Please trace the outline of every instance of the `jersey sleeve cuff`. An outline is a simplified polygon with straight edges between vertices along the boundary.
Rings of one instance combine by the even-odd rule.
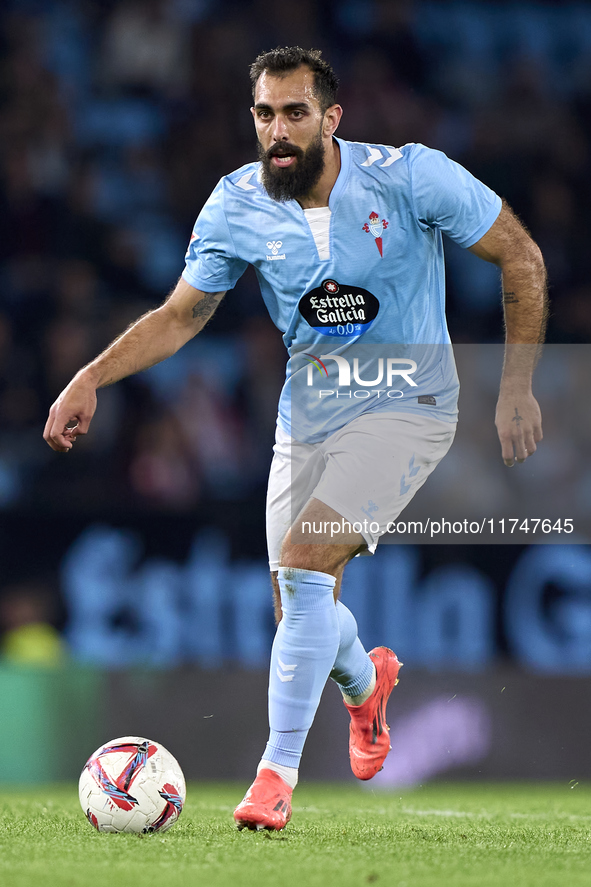
[[[495,195],[495,200],[485,218],[477,230],[469,237],[457,242],[460,247],[468,248],[474,245],[488,231],[499,216],[502,206],[502,199],[497,195]]]
[[[196,275],[192,273],[188,267],[185,267],[181,275],[184,280],[195,288],[205,292],[219,292],[231,290],[235,285],[235,281],[219,282],[214,283],[211,279],[200,278]]]

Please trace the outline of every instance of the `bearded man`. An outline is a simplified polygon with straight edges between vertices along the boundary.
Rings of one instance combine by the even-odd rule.
[[[286,382],[281,395],[267,501],[267,537],[278,624],[271,657],[269,692],[270,735],[254,782],[233,815],[239,828],[280,830],[288,823],[302,749],[329,675],[338,683],[350,716],[350,761],[354,774],[364,781],[376,775],[390,749],[385,705],[397,681],[399,661],[386,646],[367,653],[357,635],[356,619],[338,598],[344,567],[353,556],[373,553],[380,538],[449,450],[456,427],[458,386],[445,318],[442,232],[502,270],[507,349],[495,419],[506,465],[531,457],[541,437],[541,416],[530,385],[538,344],[543,340],[546,311],[544,263],[538,248],[501,198],[442,153],[414,143],[398,147],[340,141],[335,135],[343,110],[336,101],[338,79],[319,51],[290,47],[263,53],[251,67],[259,160],[222,178],[196,221],[181,279],[164,304],[143,317],[73,379],[51,409],[44,436],[54,450],[66,453],[87,429],[96,408],[96,390],[167,358],[200,331],[249,264],[254,265],[270,316],[282,334],[289,354]],[[319,372],[323,388],[316,388],[314,370]]]

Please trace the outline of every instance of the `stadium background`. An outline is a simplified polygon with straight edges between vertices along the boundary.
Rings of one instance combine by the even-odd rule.
[[[189,777],[250,777],[265,739],[265,665],[273,631],[265,562],[263,507],[277,399],[286,362],[280,336],[267,318],[252,274],[247,273],[203,334],[167,364],[101,392],[91,435],[67,458],[55,456],[40,438],[48,407],[73,374],[137,316],[158,304],[177,279],[195,216],[220,176],[254,158],[247,65],[260,50],[293,42],[323,48],[341,79],[342,137],[397,145],[416,140],[448,152],[507,199],[528,225],[548,261],[553,306],[548,341],[568,345],[584,358],[591,335],[590,251],[591,4],[301,0],[296,4],[195,0],[93,1],[11,0],[1,12],[0,379],[0,713],[0,781],[39,781],[76,774],[86,757],[101,741],[127,733],[149,733],[175,751]],[[356,613],[365,642],[394,645],[405,662],[394,729],[399,753],[380,776],[384,785],[411,784],[437,775],[580,778],[591,775],[586,749],[591,705],[591,559],[584,534],[573,545],[433,545],[384,547],[374,559],[351,565],[344,593]],[[566,505],[589,517],[587,375],[549,374],[556,402],[572,397],[568,422],[550,412],[550,430],[533,466],[507,480],[486,409],[469,446],[450,455],[451,484],[487,502],[503,486],[526,498],[543,487],[549,499],[567,490]],[[495,269],[447,243],[449,323],[453,341],[493,345],[501,340],[498,275]],[[336,688],[328,687],[304,760],[303,778],[347,778],[346,721]]]

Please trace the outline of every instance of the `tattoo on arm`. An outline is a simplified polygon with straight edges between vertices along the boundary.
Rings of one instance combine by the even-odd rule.
[[[514,304],[519,302],[519,300],[516,296],[514,292],[510,292],[504,291],[503,294],[503,304]]]
[[[209,319],[217,307],[221,298],[222,294],[218,293],[206,293],[203,299],[202,299],[193,306],[192,311],[192,315],[194,319],[198,319],[205,320]]]

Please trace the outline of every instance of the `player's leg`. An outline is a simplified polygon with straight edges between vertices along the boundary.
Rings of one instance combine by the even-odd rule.
[[[373,690],[375,685],[375,668],[357,635],[357,623],[352,613],[339,600],[343,569],[337,571],[334,590],[340,637],[339,646],[331,676],[340,686],[346,702],[361,704]],[[325,518],[331,521],[342,521],[341,516],[313,498],[307,504],[306,519],[319,522]],[[276,625],[280,622],[282,615],[280,591],[277,570],[271,569],[271,577]],[[273,538],[273,529],[277,523],[276,513],[273,520],[268,519],[268,537],[270,544],[270,551],[277,550],[277,543]],[[367,546],[357,533],[344,540],[353,545],[362,542],[352,553],[354,555]],[[316,557],[320,557],[319,565],[326,567],[324,560],[327,550],[324,546],[316,550]],[[295,551],[291,545],[290,557],[295,558],[301,550],[301,545]],[[289,530],[282,547],[286,548],[289,538]],[[276,493],[273,501],[279,502],[279,497]],[[270,562],[273,568],[275,558],[271,557]],[[274,508],[270,507],[267,513],[272,514]],[[284,525],[289,522],[284,515]],[[329,552],[334,547],[330,544]],[[277,565],[280,556],[277,554]],[[272,486],[276,489],[276,481]]]
[[[339,599],[342,574],[337,579],[334,591],[335,603],[339,625],[339,647],[330,676],[341,689],[345,703],[360,705],[369,697],[375,688],[376,672],[372,661],[363,646],[358,636],[357,623],[352,613]],[[281,621],[282,613],[279,584],[277,578],[277,571],[271,571],[271,579],[276,626]]]
[[[335,604],[339,628],[339,645],[330,676],[338,685],[351,718],[350,741],[350,755],[353,772],[360,779],[371,779],[381,767],[390,747],[387,731],[385,713],[387,701],[397,681],[399,663],[394,653],[386,647],[376,648],[368,654],[358,636],[357,623],[352,612],[338,599]],[[272,577],[277,621],[282,618],[279,586],[276,572]],[[276,766],[272,760],[263,758],[260,766],[272,769]],[[291,777],[297,777],[297,770],[292,770]],[[336,583],[340,587],[341,577]]]
[[[390,746],[385,723],[385,705],[396,680],[398,663],[392,651],[380,647],[368,655],[357,637],[356,621],[348,609],[334,600],[336,584],[340,582],[345,564],[366,544],[361,535],[353,532],[343,534],[342,538],[322,537],[312,544],[293,545],[289,531],[282,547],[281,560],[276,579],[280,598],[281,616],[272,650],[269,689],[270,736],[257,772],[257,778],[234,814],[239,827],[281,829],[291,816],[291,794],[297,782],[299,764],[306,737],[315,715],[326,680],[332,673],[352,695],[343,694],[354,725],[351,730],[354,771],[360,779],[370,778],[381,766]],[[320,501],[312,498],[302,513],[303,519],[334,523],[341,520],[340,515]]]
[[[322,445],[327,467],[313,493],[318,503],[331,507],[337,515],[343,515],[352,531],[362,530],[366,551],[373,554],[379,538],[387,529],[389,523],[397,517],[449,449],[455,432],[455,424],[411,414],[380,414],[360,417],[332,436]],[[396,683],[400,664],[392,651],[385,647],[378,647],[367,654],[357,635],[357,624],[352,614],[342,605],[337,605],[340,639],[339,649],[331,675],[339,685],[351,717],[350,746],[351,768],[359,779],[370,779],[380,769],[389,750],[389,742],[386,721],[386,702]],[[294,550],[305,552],[310,523],[304,524],[305,518],[316,517],[311,508],[307,514],[298,516],[288,535]],[[329,538],[324,540],[326,552],[331,549]],[[321,527],[318,521],[313,527],[317,532]]]
[[[376,682],[376,670],[373,662],[359,639],[357,623],[353,614],[339,599],[342,572],[337,578],[334,590],[336,611],[339,625],[339,645],[330,678],[340,687],[345,704],[360,705],[373,693]],[[281,598],[277,571],[272,571],[271,575],[275,620],[277,626],[282,618]]]
[[[352,614],[342,605],[324,608],[320,644],[321,650],[320,663],[312,668],[312,683],[317,685],[316,692],[311,694],[298,675],[296,690],[304,690],[305,711],[297,710],[298,723],[287,723],[298,663],[279,653],[287,631],[287,643],[305,627],[310,615],[302,619],[295,609],[299,605],[285,585],[285,570],[309,571],[299,577],[321,582],[325,605],[338,592],[344,565],[366,542],[360,534],[353,533],[345,540],[332,538],[330,546],[320,537],[301,545],[293,545],[288,529],[302,504],[307,503],[300,516],[321,527],[342,520],[341,515],[322,502],[310,498],[326,467],[324,456],[317,447],[295,442],[278,427],[267,497],[267,535],[270,565],[274,584],[276,617],[279,625],[274,645],[270,673],[269,704],[270,738],[257,772],[257,778],[234,813],[238,826],[282,828],[289,819],[291,793],[297,781],[299,758],[326,679],[334,668],[344,687],[360,691],[347,702],[362,703],[375,686],[375,668],[357,637],[356,624]],[[282,595],[288,599],[289,618],[283,618]],[[309,647],[312,637],[304,630],[303,645]],[[279,660],[283,665],[296,666],[293,670],[282,669]],[[313,664],[314,646],[308,652]],[[294,587],[293,572],[289,587]],[[311,670],[304,668],[300,674]]]
[[[353,614],[338,600],[335,605],[339,634],[339,643],[333,665],[328,674],[335,679],[341,690],[345,704],[351,716],[350,755],[353,772],[360,779],[371,779],[381,768],[390,748],[386,718],[386,703],[397,681],[399,663],[394,653],[386,647],[379,647],[367,654],[358,636],[356,621]],[[340,583],[345,565],[351,557],[367,547],[366,541],[352,525],[346,526],[340,536],[336,525],[343,527],[342,517],[337,511],[318,499],[312,498],[289,531],[282,547],[282,562],[299,567],[308,563],[312,568],[336,572]],[[293,542],[293,538],[305,521],[316,528],[317,543],[313,545]],[[349,544],[347,560],[341,557],[341,540]],[[338,569],[332,570],[338,559]]]
[[[289,545],[289,533],[284,543],[277,575],[282,617],[278,625],[271,656],[269,688],[269,711],[270,735],[255,781],[234,815],[239,827],[281,829],[289,819],[291,793],[297,782],[298,767],[306,737],[312,723],[327,679],[333,667],[340,643],[340,631],[333,591],[345,565],[364,542],[359,534],[327,548],[323,543],[299,547],[296,559]],[[326,522],[338,516],[321,503],[316,503],[316,510]]]
[[[294,581],[287,582],[282,570],[305,571],[330,578],[333,591],[348,559],[358,550],[344,533],[333,535],[332,524],[343,518],[350,522],[355,537],[357,521],[380,511],[379,520],[364,523],[362,544],[373,554],[379,537],[386,529],[387,523],[398,515],[451,445],[454,429],[451,424],[437,421],[425,424],[423,417],[403,416],[378,416],[377,428],[373,417],[362,417],[329,438],[320,454],[329,469],[321,473],[313,496],[288,533],[283,545],[281,566],[276,575],[282,604],[294,590]],[[369,654],[376,667],[367,688],[363,689],[367,675],[367,655],[358,641],[353,615],[336,607],[339,638],[333,669],[343,689],[362,690],[345,700],[352,717],[350,745],[352,770],[360,779],[369,778],[377,772],[389,748],[385,722],[385,704],[395,683],[399,665],[393,653],[386,648],[378,648]],[[283,810],[282,824],[268,824],[272,828],[281,828],[290,817],[286,813],[292,788],[278,772],[283,765],[272,758],[280,758],[283,750],[280,742],[267,749],[260,774],[235,814],[237,821],[260,778],[265,777],[265,792],[268,803],[277,798],[278,784],[283,797],[278,797],[276,809]],[[304,525],[330,529],[330,538],[317,538],[314,546],[304,531]],[[279,566],[278,545],[274,550],[270,535],[270,566]],[[298,448],[291,446],[291,456],[296,467],[291,477],[299,472]],[[283,775],[295,783],[297,769],[291,766]],[[316,460],[311,476],[317,477],[319,464],[316,451],[310,461]],[[300,754],[307,730],[301,729],[298,741]],[[345,542],[346,558],[338,550]],[[283,498],[283,511],[290,507]],[[372,692],[372,683],[377,671],[377,679]],[[277,671],[271,670],[271,684]],[[286,515],[279,510],[285,525]],[[281,494],[272,501],[280,502]],[[298,751],[292,746],[287,751]]]
[[[324,464],[316,446],[294,441],[278,426],[267,492],[267,539],[272,580],[275,593],[275,606],[277,622],[283,622],[279,586],[277,577],[281,564],[281,546],[296,513],[308,500],[324,469]],[[291,792],[297,781],[297,761],[300,757],[293,748],[274,747],[273,737],[280,732],[281,722],[277,723],[274,717],[275,708],[270,701],[271,740],[259,767],[257,778],[236,810],[235,815],[238,826],[280,828],[289,820]],[[275,641],[270,671],[270,697],[275,694],[274,686],[287,687],[293,683],[297,670],[281,669],[278,659],[285,665],[299,665],[286,654],[282,656],[276,651],[280,641]],[[337,580],[336,576],[323,576],[324,583],[331,586],[325,596],[332,606],[324,608],[322,618],[330,623],[329,637],[335,635],[338,629],[334,615],[333,588]],[[290,616],[290,625],[298,618]],[[297,686],[303,681],[298,674]],[[334,660],[335,650],[328,655]],[[278,745],[289,745],[289,736],[287,741]],[[318,597],[322,597],[321,590],[317,590]],[[279,633],[281,639],[285,625]],[[307,670],[300,666],[300,673]],[[277,668],[283,679],[279,678]]]

